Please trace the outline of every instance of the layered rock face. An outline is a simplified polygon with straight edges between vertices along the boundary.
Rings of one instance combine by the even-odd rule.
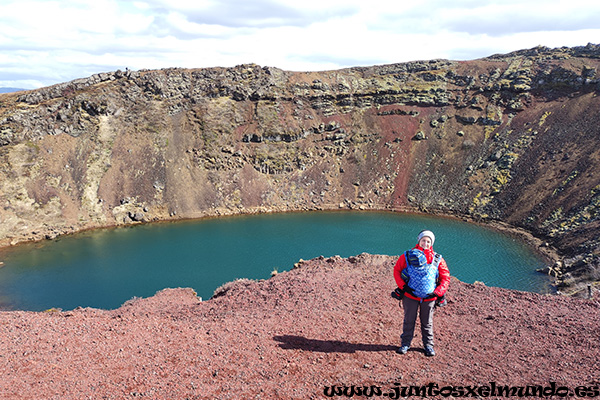
[[[598,280],[600,181],[599,82],[600,46],[591,44],[584,47],[553,49],[537,48],[465,62],[436,60],[318,72],[291,72],[269,67],[242,65],[233,68],[177,69],[111,72],[33,91],[0,95],[0,241],[4,245],[92,228],[148,221],[255,212],[331,209],[383,209],[450,214],[486,221],[500,221],[528,230],[558,249],[565,259],[557,272],[560,285]]]

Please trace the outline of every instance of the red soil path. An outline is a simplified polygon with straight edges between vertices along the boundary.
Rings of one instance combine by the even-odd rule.
[[[132,300],[116,310],[82,309],[59,312],[0,312],[0,399],[323,399],[325,388],[347,385],[379,385],[386,394],[399,385],[490,385],[548,385],[552,382],[573,390],[579,385],[600,387],[600,303],[596,300],[586,300],[508,290],[451,281],[448,306],[435,310],[436,357],[428,358],[421,352],[418,332],[411,351],[403,356],[396,354],[401,328],[402,311],[389,294],[395,288],[392,273],[395,258],[362,254],[358,257],[319,259],[301,262],[299,267],[264,281],[241,280],[225,285],[214,299],[202,301],[189,289],[167,289],[150,298]]]

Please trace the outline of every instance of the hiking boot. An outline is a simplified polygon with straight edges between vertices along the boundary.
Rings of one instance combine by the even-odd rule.
[[[395,351],[399,354],[406,354],[408,352],[409,348],[409,346],[401,346]]]
[[[426,356],[431,357],[435,356],[435,352],[433,346],[428,346],[430,345],[426,346],[425,345],[424,351]]]

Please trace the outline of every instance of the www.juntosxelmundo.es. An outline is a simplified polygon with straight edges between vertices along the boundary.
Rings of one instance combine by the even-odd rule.
[[[538,385],[515,386],[503,385],[498,385],[495,381],[485,385],[469,385],[441,386],[435,383],[430,383],[426,385],[416,385],[404,386],[399,383],[394,383],[394,387],[384,388],[374,385],[328,386],[324,388],[323,394],[328,397],[383,397],[391,399],[397,399],[411,397],[454,397],[495,398],[508,397],[538,397],[542,398],[551,397],[568,397],[591,398],[600,397],[600,385],[583,385],[572,388],[560,386],[555,382],[549,382],[546,386]]]

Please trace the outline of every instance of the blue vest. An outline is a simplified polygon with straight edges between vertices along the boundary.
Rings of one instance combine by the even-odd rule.
[[[416,297],[424,298],[435,290],[439,273],[437,269],[442,258],[440,254],[435,253],[431,264],[427,263],[425,254],[421,250],[415,249],[405,252],[405,257],[407,266],[402,272],[402,277],[405,282],[413,291]]]

